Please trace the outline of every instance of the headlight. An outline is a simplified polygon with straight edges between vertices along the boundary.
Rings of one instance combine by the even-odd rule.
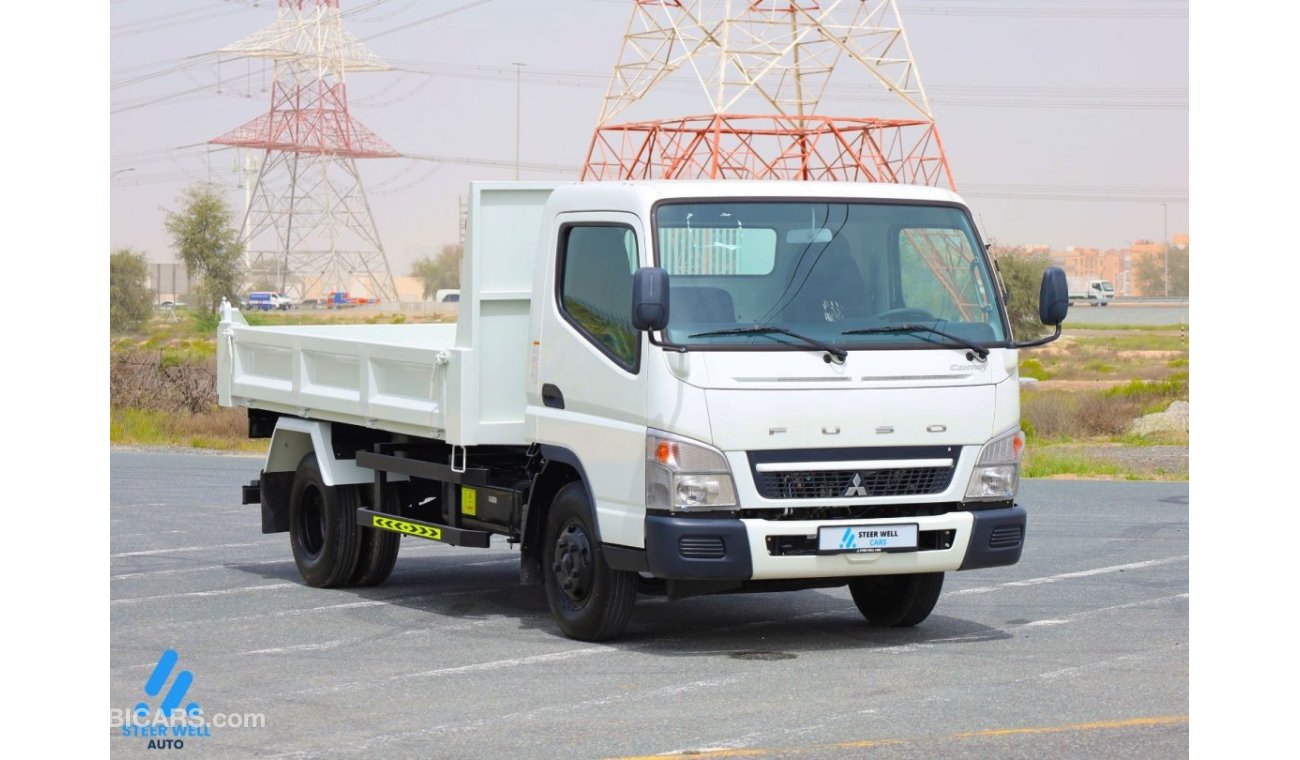
[[[646,436],[646,504],[648,508],[678,511],[695,510],[733,509],[737,507],[736,489],[727,461],[721,452],[700,442],[694,442],[665,433],[651,430]]]
[[[985,444],[981,451],[964,497],[968,501],[1000,501],[1014,498],[1018,490],[1019,464],[1025,443],[1023,432],[1018,429],[998,437]]]

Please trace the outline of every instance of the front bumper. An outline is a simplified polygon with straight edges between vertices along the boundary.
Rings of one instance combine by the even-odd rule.
[[[655,577],[674,580],[763,580],[828,578],[873,575],[943,572],[1016,564],[1021,555],[1027,518],[1024,508],[1016,505],[1007,508],[951,512],[944,515],[850,521],[854,525],[885,525],[915,522],[924,541],[918,551],[821,554],[790,547],[807,545],[808,537],[815,537],[820,526],[845,525],[847,521],[805,520],[721,519],[646,515],[646,568]]]

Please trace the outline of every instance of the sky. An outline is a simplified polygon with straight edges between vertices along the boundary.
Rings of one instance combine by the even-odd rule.
[[[1171,0],[900,0],[900,9],[958,187],[988,238],[1002,244],[1113,248],[1188,231],[1188,109],[1189,27],[1187,2]],[[457,240],[459,207],[470,180],[512,180],[518,124],[522,180],[577,179],[631,11],[630,0],[342,0],[348,28],[397,71],[350,74],[347,82],[353,115],[402,153],[422,158],[367,160],[360,165],[378,228],[395,274],[407,274],[411,262]],[[110,6],[110,246],[144,251],[153,262],[174,260],[162,221],[184,186],[203,179],[220,182],[239,211],[244,203],[233,151],[206,143],[268,110],[270,73],[257,62],[211,54],[274,21],[275,0],[114,0]],[[851,70],[833,82],[819,112],[839,116],[882,116],[891,106],[887,95],[869,97]],[[660,118],[707,111],[703,98],[686,87],[664,88],[637,113]]]

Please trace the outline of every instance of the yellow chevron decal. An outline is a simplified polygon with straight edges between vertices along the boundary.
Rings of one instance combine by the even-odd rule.
[[[380,529],[412,535],[433,540],[441,540],[441,529],[434,527],[414,524],[400,520],[374,515],[372,519],[372,526]]]

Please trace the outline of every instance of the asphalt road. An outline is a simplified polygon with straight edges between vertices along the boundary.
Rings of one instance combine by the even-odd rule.
[[[1178,483],[1027,481],[1019,499],[1030,512],[1028,543],[1020,565],[949,575],[935,614],[913,630],[867,628],[844,590],[722,596],[637,604],[626,638],[608,645],[565,640],[552,623],[540,588],[518,586],[515,554],[502,545],[481,551],[405,539],[394,577],[374,590],[318,590],[300,584],[285,534],[262,536],[256,506],[239,507],[239,485],[257,475],[258,458],[116,450],[111,455],[111,706],[120,710],[160,701],[187,671],[193,679],[182,704],[197,703],[209,719],[263,715],[264,726],[209,728],[210,735],[183,739],[186,756],[601,758],[688,752],[727,757],[1187,757],[1188,751],[1188,484]],[[155,698],[144,692],[161,654],[170,647],[180,655],[172,675]],[[149,740],[110,728],[109,746],[115,756],[147,755]]]
[[[1064,328],[1067,332],[1072,324],[1107,325],[1175,326],[1189,323],[1189,308],[1187,304],[1160,304],[1113,302],[1106,306],[1089,306],[1085,304],[1072,304],[1064,324]]]

